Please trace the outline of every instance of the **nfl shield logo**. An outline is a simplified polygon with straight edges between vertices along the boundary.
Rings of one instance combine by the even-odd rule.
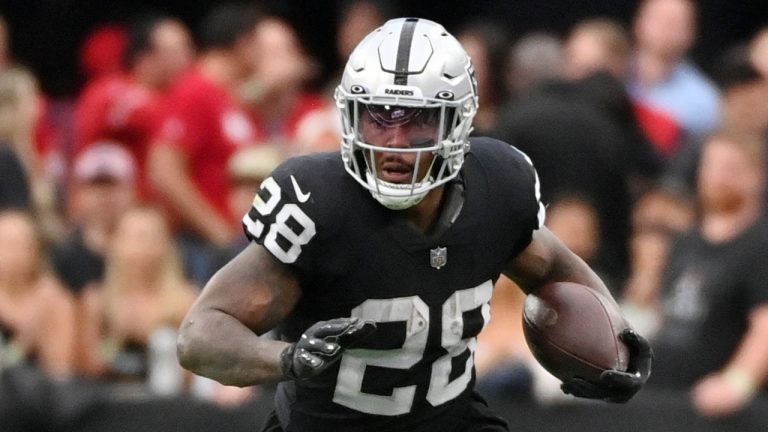
[[[439,247],[430,250],[430,263],[433,268],[438,269],[446,265],[447,261],[447,251],[446,247]]]

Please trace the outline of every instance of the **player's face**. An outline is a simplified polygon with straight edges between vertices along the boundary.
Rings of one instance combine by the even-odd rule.
[[[374,164],[379,178],[388,182],[401,184],[421,181],[426,175],[434,159],[434,153],[430,151],[397,151],[401,150],[417,150],[434,146],[439,138],[440,110],[433,108],[414,108],[379,105],[371,105],[360,110],[360,135],[364,143],[393,150],[389,152],[374,152],[373,159],[370,154],[366,154],[367,159]]]

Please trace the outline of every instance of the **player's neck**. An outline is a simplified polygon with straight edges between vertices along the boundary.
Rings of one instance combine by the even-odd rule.
[[[405,217],[413,226],[423,232],[427,232],[438,218],[441,207],[441,203],[444,193],[445,188],[442,186],[431,190],[424,199],[416,205],[408,209],[404,210]]]

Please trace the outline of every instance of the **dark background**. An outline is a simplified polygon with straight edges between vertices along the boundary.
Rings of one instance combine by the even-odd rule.
[[[44,90],[53,97],[72,96],[80,88],[82,81],[77,64],[77,49],[89,31],[102,24],[124,21],[136,13],[145,10],[165,11],[178,16],[194,30],[198,22],[214,1],[192,0],[0,0],[0,10],[11,27],[12,48],[17,60],[32,69],[40,79]],[[485,16],[502,22],[513,37],[534,30],[548,30],[562,35],[577,21],[586,17],[598,15],[610,16],[628,24],[639,2],[631,0],[446,0],[439,1],[399,0],[393,2],[399,5],[404,15],[419,16],[442,22],[449,31],[456,32],[466,21]],[[692,57],[707,71],[711,71],[717,54],[732,43],[746,40],[758,27],[768,24],[768,0],[700,0],[700,35]],[[320,59],[324,66],[323,78],[328,78],[338,65],[334,49],[335,23],[342,0],[263,0],[257,3],[264,4],[296,25],[308,49]]]

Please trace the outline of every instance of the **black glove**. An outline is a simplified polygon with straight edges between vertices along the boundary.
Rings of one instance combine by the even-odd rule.
[[[376,326],[374,322],[353,318],[339,318],[315,323],[302,334],[299,341],[288,346],[281,352],[281,365],[283,374],[287,379],[302,380],[311,378],[319,374],[331,365],[340,359],[344,349],[352,347],[375,330]]]
[[[630,357],[628,367],[626,372],[615,370],[607,370],[602,373],[598,382],[591,382],[577,377],[564,382],[561,386],[562,392],[578,397],[594,399],[601,399],[608,402],[624,403],[631,399],[640,389],[650,376],[653,354],[649,342],[631,329],[626,329],[620,335],[620,339],[628,346]]]

